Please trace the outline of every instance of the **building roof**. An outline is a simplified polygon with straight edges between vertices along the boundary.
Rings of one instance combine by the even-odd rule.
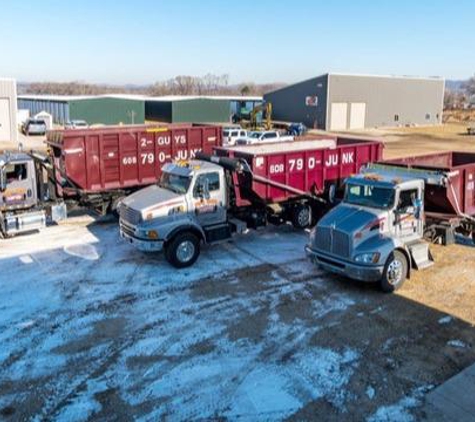
[[[178,95],[156,96],[149,96],[133,94],[114,94],[92,95],[31,95],[27,94],[25,95],[19,95],[18,98],[22,99],[44,101],[54,101],[63,102],[94,99],[97,98],[113,98],[129,100],[144,101],[161,101],[165,102],[182,101],[201,99],[237,101],[261,101],[264,99],[259,96],[218,96],[196,95]]]
[[[34,100],[43,101],[54,101],[63,102],[88,99],[95,98],[97,96],[79,95],[51,95],[35,94],[31,95],[28,94],[24,95],[18,95],[18,99]]]
[[[445,78],[438,76],[429,76],[407,75],[388,75],[366,74],[360,74],[354,73],[356,74],[347,73],[331,72],[326,75],[333,76],[337,76],[360,77],[379,78],[400,79],[404,79],[427,80],[433,80],[444,81]],[[324,76],[323,74],[319,76]]]
[[[194,100],[199,99],[220,100],[233,101],[253,101],[257,102],[259,101],[263,101],[263,97],[259,96],[237,96],[228,95],[230,96],[222,95],[224,96],[214,95],[168,95],[166,96],[160,96],[152,97],[154,96],[145,97],[146,101],[163,101],[167,102],[180,101]]]
[[[307,82],[327,76],[359,77],[377,78],[398,79],[416,80],[435,81],[445,81],[445,78],[438,76],[425,76],[403,75],[385,75],[348,73],[331,72],[327,73],[321,74],[320,75],[290,84],[272,91],[265,93],[265,95],[269,94],[290,88],[295,85]]]

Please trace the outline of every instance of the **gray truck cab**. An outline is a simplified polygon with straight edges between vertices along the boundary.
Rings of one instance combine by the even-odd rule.
[[[383,290],[391,292],[399,288],[410,275],[411,268],[421,269],[431,265],[433,261],[427,243],[423,240],[424,228],[424,183],[423,179],[400,177],[390,173],[364,171],[360,174],[349,178],[346,182],[344,200],[323,217],[311,232],[309,242],[305,249],[310,259],[325,270],[344,275],[351,278],[363,281],[379,281]]]
[[[197,160],[166,164],[162,169],[162,175],[159,183],[141,190],[122,200],[119,208],[121,237],[143,251],[164,251],[168,261],[177,268],[187,267],[193,264],[199,256],[201,242],[209,243],[231,237],[227,216],[228,196],[225,171],[222,167],[213,163]]]
[[[5,237],[20,233],[39,229],[45,226],[46,222],[45,211],[34,209],[39,205],[39,201],[37,187],[38,187],[34,161],[28,154],[22,153],[5,153],[0,155],[0,233]]]

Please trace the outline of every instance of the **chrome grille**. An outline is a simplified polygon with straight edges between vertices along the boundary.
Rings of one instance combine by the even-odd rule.
[[[342,258],[349,258],[350,254],[350,237],[345,233],[334,229],[329,227],[317,227],[316,240],[316,247],[320,250],[332,254],[337,255]]]
[[[130,225],[136,225],[140,223],[141,221],[141,213],[138,211],[123,204],[121,204],[120,209],[120,218]]]
[[[333,232],[333,242],[332,249],[333,253],[344,258],[349,258],[350,254],[350,245],[349,236],[345,233],[335,230]]]
[[[134,234],[134,230],[125,224],[121,224],[120,226],[123,233],[124,233],[130,236],[134,237],[135,233]]]
[[[317,226],[316,240],[316,244],[317,248],[323,251],[330,252],[331,252],[331,238],[330,233],[331,229],[326,227],[319,227]]]

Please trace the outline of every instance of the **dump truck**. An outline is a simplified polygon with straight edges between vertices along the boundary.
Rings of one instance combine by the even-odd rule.
[[[369,164],[358,174],[348,178],[346,182],[344,200],[323,217],[312,231],[305,249],[308,256],[313,262],[328,271],[366,282],[379,282],[384,291],[393,292],[402,286],[413,270],[420,270],[430,267],[434,263],[429,245],[432,241],[447,245],[455,242],[455,233],[473,237],[475,242],[475,154],[464,152],[444,152],[414,157],[404,158]]]
[[[197,153],[194,160],[179,161],[164,165],[160,183],[134,193],[123,200],[119,208],[121,237],[142,251],[151,252],[164,251],[166,259],[175,267],[182,268],[192,265],[198,259],[201,243],[211,244],[229,239],[233,236],[269,224],[280,224],[291,222],[296,228],[305,228],[312,224],[327,205],[327,201],[345,178],[358,171],[365,163],[381,160],[382,142],[331,137],[331,138],[255,146],[221,147],[215,148],[214,154]]]
[[[115,211],[120,199],[145,186],[155,183],[160,179],[162,167],[166,162],[192,158],[197,151],[211,152],[214,147],[222,145],[222,135],[220,126],[183,124],[155,126],[138,125],[53,131],[47,133],[47,153],[33,152],[8,152],[0,154],[0,236],[6,237],[43,228],[50,221],[59,221],[67,217],[67,210],[77,207],[87,207],[103,215]]]

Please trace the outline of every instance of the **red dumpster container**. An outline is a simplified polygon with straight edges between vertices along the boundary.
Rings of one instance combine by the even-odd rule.
[[[378,141],[346,137],[325,136],[320,139],[268,144],[243,146],[224,148],[215,148],[216,155],[246,159],[254,174],[284,185],[306,192],[322,195],[333,185],[338,188],[346,177],[358,172],[364,164],[381,160],[382,156],[383,144]],[[285,201],[294,195],[292,192],[258,182],[252,182],[252,191],[268,203]]]
[[[222,127],[192,124],[151,126],[143,125],[121,126],[102,128],[93,128],[81,130],[65,130],[48,132],[47,143],[50,148],[55,171],[60,174],[63,193],[68,193],[68,186],[73,187],[75,192],[102,192],[117,189],[129,189],[155,183],[161,175],[161,167],[167,162],[174,160],[184,160],[192,158],[197,151],[212,152],[213,147],[222,146]]]
[[[445,213],[446,217],[464,215],[475,216],[475,153],[449,151],[413,157],[386,160],[382,163],[415,170],[414,177],[422,176],[426,180],[425,197],[425,208],[426,214],[442,217]],[[438,177],[430,178],[431,173]],[[443,176],[444,182],[439,182]]]

